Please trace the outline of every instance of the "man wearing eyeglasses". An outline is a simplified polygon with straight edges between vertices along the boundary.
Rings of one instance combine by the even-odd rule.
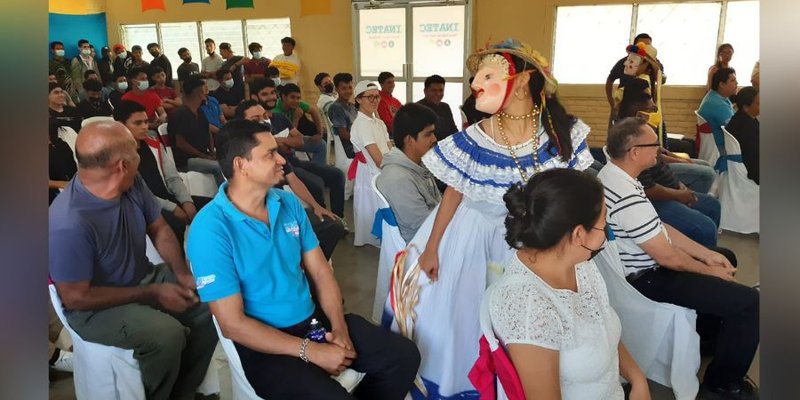
[[[597,175],[605,187],[608,225],[613,229],[626,278],[631,285],[651,300],[670,303],[696,310],[698,331],[703,339],[710,339],[715,356],[707,369],[701,387],[702,398],[739,399],[758,399],[758,389],[745,378],[759,343],[759,291],[735,282],[736,258],[730,250],[716,247],[705,247],[692,240],[671,226],[662,222],[644,192],[642,185],[636,178],[640,173],[656,164],[659,147],[657,135],[644,118],[626,118],[614,125],[609,132],[606,149],[609,161]]]

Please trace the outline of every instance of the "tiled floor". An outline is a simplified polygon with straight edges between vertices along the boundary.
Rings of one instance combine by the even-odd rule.
[[[345,311],[361,315],[369,319],[371,315],[377,271],[378,249],[368,246],[356,248],[352,244],[352,233],[347,238],[340,242],[333,257],[333,263],[336,277],[340,285],[345,301]],[[741,235],[724,231],[719,240],[719,245],[730,248],[736,253],[739,263],[737,277],[740,282],[747,285],[753,285],[759,282],[759,235]],[[54,381],[50,383],[50,400],[70,400],[75,398],[71,374],[58,373]],[[229,371],[222,353],[218,347],[218,358],[222,366],[219,372],[222,390],[221,398],[225,400],[231,399],[231,381]],[[651,381],[652,400],[675,399],[670,389]],[[757,354],[749,374],[758,384],[759,380],[759,360]],[[348,201],[346,208],[349,214],[352,209],[352,201]],[[352,215],[346,215],[347,222],[352,226]],[[705,358],[701,367],[701,374],[708,362]]]

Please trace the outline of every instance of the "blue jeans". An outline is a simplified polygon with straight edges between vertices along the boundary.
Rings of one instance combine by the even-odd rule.
[[[670,168],[677,178],[680,181],[690,189],[699,193],[708,193],[716,177],[716,173],[710,165],[706,161],[693,159],[693,164],[681,163],[672,163],[668,164]]]
[[[694,192],[699,200],[690,207],[678,201],[652,201],[652,203],[662,221],[670,225],[691,239],[700,244],[707,247],[717,245],[717,234],[720,218],[720,204],[718,200],[712,196],[704,193]]]
[[[303,138],[304,142],[303,147],[297,150],[298,151],[307,152],[311,160],[311,161],[317,164],[326,165],[327,159],[327,150],[326,143],[323,139],[316,143],[312,143],[309,136],[304,136]]]

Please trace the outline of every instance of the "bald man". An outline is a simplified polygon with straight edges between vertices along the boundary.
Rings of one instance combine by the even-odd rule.
[[[84,340],[133,350],[139,365],[147,399],[193,399],[197,387],[204,377],[218,339],[206,304],[199,304],[193,277],[182,257],[176,237],[160,213],[160,206],[137,172],[139,161],[136,142],[128,129],[119,122],[97,122],[83,127],[76,141],[78,172],[49,208],[49,272],[63,303],[68,323]],[[145,255],[145,234],[149,237],[166,263],[153,266]]]

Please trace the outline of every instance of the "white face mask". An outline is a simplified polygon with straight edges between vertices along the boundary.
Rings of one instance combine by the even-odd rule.
[[[89,49],[81,49],[81,54],[85,56],[87,56],[91,54],[91,50]]]
[[[276,87],[281,85],[281,79],[279,78],[273,78],[273,82],[274,82]]]
[[[261,57],[261,52],[253,52],[252,55],[253,55],[253,59],[260,59]]]
[[[121,82],[117,83],[117,85],[118,89],[124,91],[128,89],[128,83],[126,80],[125,82]]]
[[[64,57],[65,53],[65,50],[61,49],[57,50],[55,50],[55,55],[59,57]]]
[[[148,89],[149,87],[149,82],[146,80],[142,81],[138,81],[137,85],[138,85],[139,90],[141,90],[143,91]]]
[[[229,89],[233,87],[234,85],[234,80],[232,79],[227,79],[229,80],[225,80],[223,83],[224,86]]]

